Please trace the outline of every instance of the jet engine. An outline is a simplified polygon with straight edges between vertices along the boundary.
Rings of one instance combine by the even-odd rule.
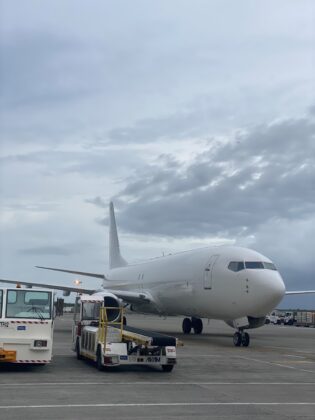
[[[107,311],[107,317],[109,321],[113,322],[118,320],[120,316],[121,301],[118,297],[111,293],[105,293],[104,295],[103,293],[104,299],[104,306],[108,308]]]
[[[258,328],[264,325],[265,323],[266,317],[261,317],[257,318],[248,316],[248,324],[250,324],[243,329],[251,329]],[[227,325],[228,325],[233,328],[234,328],[234,325],[232,320],[225,321]]]

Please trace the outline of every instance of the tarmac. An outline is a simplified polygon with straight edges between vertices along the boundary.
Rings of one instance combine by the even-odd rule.
[[[71,315],[56,319],[53,362],[46,366],[14,366],[0,365],[0,420],[15,419],[130,419],[236,419],[249,420],[315,419],[315,328],[304,328],[268,325],[250,332],[251,338],[250,348],[235,348],[232,340],[233,330],[221,321],[204,321],[204,333],[198,336],[193,334],[184,336],[181,332],[182,318],[162,318],[131,314],[128,318],[128,325],[159,331],[176,336],[185,343],[177,349],[177,364],[172,372],[168,373],[148,367],[130,367],[101,372],[90,362],[77,360],[71,349]]]

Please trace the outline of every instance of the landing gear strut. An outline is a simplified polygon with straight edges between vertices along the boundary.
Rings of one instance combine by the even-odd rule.
[[[201,334],[203,329],[203,323],[201,319],[200,318],[192,317],[191,319],[189,318],[184,318],[182,325],[182,329],[184,334],[188,334],[190,333],[192,328],[193,328],[195,334]]]
[[[233,340],[234,345],[238,347],[241,346],[248,347],[250,342],[250,337],[248,333],[243,331],[244,330],[240,330],[234,333]]]

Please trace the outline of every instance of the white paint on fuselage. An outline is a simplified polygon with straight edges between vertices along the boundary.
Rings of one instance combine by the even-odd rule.
[[[106,276],[109,281],[104,281],[104,288],[144,292],[150,294],[156,304],[152,305],[143,305],[137,307],[141,312],[158,313],[165,315],[179,315],[228,320],[239,318],[244,316],[261,317],[270,312],[283,298],[285,291],[284,283],[278,271],[263,269],[247,269],[235,272],[228,269],[228,264],[232,261],[259,261],[272,262],[267,257],[250,249],[230,246],[219,246],[188,251],[158,258],[144,262],[113,269]],[[212,269],[212,285],[211,289],[204,288],[204,281],[205,271],[213,255],[219,255]]]

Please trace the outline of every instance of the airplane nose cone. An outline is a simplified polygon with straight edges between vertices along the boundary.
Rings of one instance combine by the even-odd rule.
[[[280,275],[277,271],[265,270],[261,271],[263,272],[257,272],[251,274],[249,278],[250,284],[249,288],[251,296],[253,300],[255,308],[253,306],[252,316],[257,317],[264,316],[268,313],[272,311],[280,302],[285,294],[285,285]]]

